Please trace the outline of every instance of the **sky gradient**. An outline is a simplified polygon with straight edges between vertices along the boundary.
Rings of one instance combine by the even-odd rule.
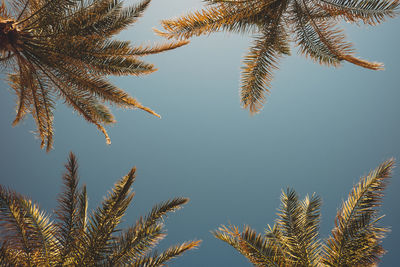
[[[38,202],[41,208],[50,212],[57,206],[56,199],[61,187],[61,177],[69,151],[76,153],[80,167],[81,184],[88,185],[89,208],[96,208],[116,180],[128,173],[132,166],[137,166],[137,179],[134,185],[135,197],[124,219],[124,226],[133,224],[138,217],[147,213],[154,204],[176,196],[190,197],[191,201],[181,210],[169,216],[166,222],[168,237],[160,243],[160,249],[190,239],[203,239],[200,249],[186,253],[170,265],[177,266],[250,266],[246,259],[226,244],[214,238],[210,232],[222,224],[249,225],[260,232],[275,221],[281,190],[292,186],[302,197],[315,192],[323,198],[320,239],[327,238],[333,226],[337,209],[359,178],[388,158],[394,157],[400,162],[400,92],[399,87],[400,75],[400,19],[396,18],[375,27],[343,25],[349,38],[355,45],[358,57],[385,63],[385,71],[371,71],[346,63],[337,69],[321,66],[298,54],[294,46],[291,56],[283,59],[272,83],[271,93],[261,114],[252,116],[240,107],[238,90],[243,56],[251,42],[250,36],[222,33],[193,38],[189,45],[163,54],[146,57],[144,61],[154,63],[160,70],[144,77],[111,77],[112,81],[161,115],[161,120],[142,111],[112,109],[118,123],[108,128],[112,143],[108,147],[101,133],[60,102],[55,113],[55,148],[49,154],[39,148],[40,142],[29,132],[36,129],[30,116],[14,129],[11,125],[15,115],[15,98],[3,77],[0,83],[0,124],[2,128],[0,147],[1,184],[12,188]],[[152,27],[160,28],[160,19],[177,16],[202,7],[202,2],[193,0],[154,0],[139,22],[119,35],[120,39],[131,40],[135,44],[162,40],[151,32]],[[388,251],[380,266],[395,266],[398,261],[400,233],[400,195],[397,191],[400,187],[400,170],[395,168],[393,177],[387,189],[381,214],[386,214],[380,225],[392,227],[383,244]]]

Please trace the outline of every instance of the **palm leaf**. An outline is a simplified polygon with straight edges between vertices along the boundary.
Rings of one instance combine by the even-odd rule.
[[[253,114],[259,112],[262,108],[266,99],[265,95],[270,92],[274,69],[278,69],[278,61],[283,54],[290,54],[289,33],[293,33],[295,42],[300,48],[300,52],[318,63],[333,66],[339,66],[343,60],[362,67],[374,70],[383,70],[383,63],[372,62],[355,57],[351,42],[346,41],[343,31],[336,26],[339,19],[344,19],[349,22],[357,22],[362,21],[368,24],[375,25],[398,14],[399,1],[395,0],[320,0],[316,2],[309,0],[291,0],[285,1],[265,0],[206,0],[206,7],[202,10],[193,12],[183,16],[161,22],[165,32],[155,30],[158,34],[167,38],[183,39],[195,36],[206,35],[219,31],[224,31],[238,33],[250,33],[256,37],[245,58],[241,79],[241,105]]]
[[[190,242],[185,242],[179,245],[174,246],[170,247],[164,251],[160,254],[156,253],[155,254],[150,256],[144,257],[133,262],[132,266],[138,267],[143,266],[155,267],[156,266],[166,266],[165,263],[179,256],[183,253],[189,250],[191,250],[198,247],[201,241],[188,241]]]
[[[124,7],[121,0],[16,0],[9,5],[2,4],[0,10],[1,17],[0,22],[0,65],[10,71],[9,82],[18,97],[17,112],[13,125],[18,124],[29,112],[33,116],[41,143],[48,151],[52,148],[54,131],[53,126],[53,114],[55,107],[55,99],[60,98],[86,120],[97,127],[104,135],[108,144],[111,142],[104,125],[115,122],[114,117],[105,104],[115,105],[122,108],[138,108],[158,117],[161,116],[149,108],[144,106],[126,92],[110,83],[106,76],[111,75],[144,75],[156,71],[153,65],[140,60],[140,56],[159,53],[179,47],[189,42],[181,41],[158,44],[151,46],[132,46],[129,42],[113,41],[112,37],[138,20],[149,5],[151,0],[144,0],[132,6]]]
[[[111,249],[110,247],[111,235],[115,232],[116,228],[130,203],[134,195],[130,188],[135,178],[135,168],[132,168],[128,175],[116,183],[112,191],[104,201],[102,207],[96,210],[91,217],[87,232],[89,242],[86,247],[81,259],[81,264],[95,264],[100,261],[104,260],[104,255],[108,253]]]
[[[272,25],[265,30],[262,35],[255,38],[254,44],[244,59],[244,66],[242,71],[241,86],[241,102],[243,107],[249,109],[250,113],[254,114],[260,111],[265,101],[265,94],[269,92],[268,88],[271,86],[272,76],[272,70],[277,68],[278,59],[282,56],[281,49],[287,46],[279,38],[283,36],[279,29],[279,25]]]
[[[381,164],[367,175],[361,178],[359,183],[355,185],[349,195],[348,199],[343,203],[341,208],[338,212],[335,221],[335,227],[332,231],[332,236],[328,238],[325,248],[325,253],[323,257],[323,262],[328,266],[371,266],[375,264],[379,261],[379,257],[383,255],[384,251],[380,243],[387,229],[375,226],[378,220],[377,213],[377,209],[381,204],[384,190],[390,177],[394,164],[394,160],[390,159]]]
[[[95,210],[88,221],[87,214],[88,205],[86,187],[78,190],[78,165],[75,155],[70,153],[63,180],[64,184],[63,190],[58,199],[59,205],[56,211],[58,222],[53,224],[45,213],[39,210],[38,205],[11,190],[7,189],[0,185],[0,266],[7,266],[145,266],[165,266],[165,263],[198,246],[201,241],[190,241],[168,248],[160,254],[152,250],[166,235],[162,221],[168,213],[176,211],[188,202],[187,198],[177,197],[155,206],[146,217],[140,217],[134,225],[125,230],[117,229],[122,217],[135,194],[130,190],[135,178],[135,168],[131,169],[130,173],[116,183],[113,189],[104,200],[102,206]],[[115,234],[121,231],[119,235]]]
[[[358,0],[354,1],[334,0],[320,0],[321,4],[320,5],[321,7],[329,12],[338,14],[342,17],[348,21],[353,22],[357,22],[360,20],[367,24],[374,25],[378,24],[385,21],[386,17],[393,18],[395,17],[398,11],[399,1],[393,0],[395,1],[387,0],[383,1],[377,0]]]

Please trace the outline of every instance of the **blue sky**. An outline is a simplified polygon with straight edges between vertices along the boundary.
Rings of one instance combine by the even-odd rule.
[[[56,207],[56,199],[61,187],[61,177],[69,150],[73,151],[79,159],[81,182],[87,184],[90,208],[96,207],[115,181],[127,173],[132,166],[137,166],[136,196],[125,218],[124,226],[131,224],[141,215],[145,215],[154,204],[175,196],[186,196],[192,200],[185,207],[165,220],[169,236],[160,244],[160,248],[191,239],[203,239],[201,247],[174,261],[174,266],[250,266],[244,258],[226,244],[212,237],[209,231],[229,222],[238,225],[249,224],[260,232],[269,224],[273,224],[279,204],[280,190],[291,186],[302,196],[316,192],[323,200],[322,212],[321,239],[328,237],[338,208],[358,179],[386,159],[394,157],[400,160],[399,91],[400,52],[399,19],[393,19],[376,27],[343,25],[359,56],[366,59],[385,63],[385,71],[371,71],[346,63],[337,69],[320,66],[297,54],[297,49],[293,48],[293,55],[282,60],[272,85],[271,93],[263,111],[254,117],[240,107],[238,90],[242,60],[251,40],[248,36],[224,33],[194,38],[189,45],[166,53],[145,58],[146,62],[154,63],[160,70],[150,75],[141,77],[111,77],[113,82],[162,115],[160,120],[142,111],[113,109],[118,124],[107,128],[113,144],[107,146],[102,135],[60,102],[55,113],[55,149],[47,154],[38,148],[40,143],[30,132],[35,129],[31,117],[13,128],[15,98],[5,81],[0,82],[0,106],[2,131],[0,141],[0,165],[2,173],[1,183],[37,201],[44,210],[51,211]],[[142,19],[118,37],[140,44],[146,41],[163,41],[151,32],[152,27],[160,28],[159,21],[186,13],[202,6],[200,1],[154,0]],[[381,224],[392,228],[383,245],[388,251],[380,266],[395,266],[400,250],[397,242],[400,238],[400,215],[399,172],[397,168],[387,190],[382,211],[386,215]]]

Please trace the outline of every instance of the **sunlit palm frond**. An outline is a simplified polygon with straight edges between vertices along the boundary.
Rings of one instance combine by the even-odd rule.
[[[0,266],[9,267],[17,266],[19,264],[18,259],[18,252],[16,252],[16,250],[11,248],[7,245],[7,241],[3,241],[3,242],[0,247]]]
[[[48,216],[38,210],[38,207],[29,200],[11,190],[8,190],[0,186],[0,234],[3,240],[3,253],[5,257],[10,258],[13,262],[23,266],[28,265],[47,265],[55,263],[54,255],[57,254],[58,248],[57,241],[55,237],[56,233],[56,227],[49,220]]]
[[[63,191],[59,197],[59,205],[56,211],[58,222],[53,224],[48,216],[43,212],[30,200],[0,185],[0,266],[129,266],[144,266],[140,264],[146,262],[154,266],[165,266],[165,263],[187,251],[197,247],[201,241],[190,241],[168,248],[160,254],[152,251],[159,241],[165,237],[166,233],[162,220],[167,214],[180,208],[188,202],[187,198],[178,197],[156,205],[146,217],[140,217],[136,224],[125,230],[117,229],[134,194],[131,187],[135,179],[135,168],[131,169],[130,173],[116,183],[113,189],[104,200],[102,206],[96,209],[88,221],[87,214],[88,205],[86,187],[78,190],[78,164],[74,154],[70,154],[63,180],[64,184]],[[117,231],[122,233],[116,235]]]
[[[256,36],[254,43],[244,61],[244,65],[241,77],[241,103],[243,107],[249,110],[251,114],[259,112],[263,107],[265,100],[265,95],[271,89],[272,73],[277,67],[277,62],[281,55],[290,53],[290,38],[289,33],[293,34],[293,39],[300,48],[300,52],[319,63],[337,67],[344,61],[369,69],[376,70],[384,69],[382,63],[366,61],[355,56],[351,43],[346,41],[343,31],[336,26],[339,19],[344,19],[349,22],[362,22],[373,25],[383,22],[387,18],[395,17],[398,13],[399,0],[320,0],[316,1],[306,0],[288,0],[284,1],[264,0],[206,0],[206,8],[174,19],[164,20],[160,23],[166,32],[155,30],[158,34],[169,39],[175,38],[180,39],[209,34],[219,31],[225,31],[239,33],[249,33]]]
[[[378,211],[377,209],[381,204],[384,190],[391,175],[391,172],[394,166],[394,160],[390,159],[381,164],[367,175],[361,178],[359,183],[355,185],[349,195],[348,199],[344,202],[335,219],[335,227],[332,231],[332,235],[327,241],[323,260],[326,265],[331,266],[370,266],[379,262],[379,257],[383,255],[384,251],[380,243],[387,229],[376,226],[379,219],[377,215]]]
[[[285,258],[279,243],[268,235],[265,236],[258,234],[248,226],[245,226],[241,234],[236,226],[230,226],[228,227],[223,225],[217,229],[219,230],[212,232],[215,237],[229,244],[248,259],[255,266],[285,266]]]
[[[224,225],[222,225],[217,229],[219,230],[211,231],[211,232],[214,236],[215,237],[227,243],[237,250],[241,253],[243,254],[244,252],[241,248],[238,241],[237,237],[237,233],[238,231],[237,227],[233,226],[228,227]]]
[[[303,201],[301,201],[302,210],[302,225],[301,242],[305,252],[307,256],[307,262],[308,266],[319,266],[320,257],[321,253],[321,245],[319,239],[318,240],[319,235],[320,213],[320,207],[322,202],[319,196],[314,194],[310,197],[307,195]]]
[[[244,66],[242,71],[241,92],[241,101],[244,108],[248,108],[252,114],[259,112],[262,108],[265,101],[265,94],[269,92],[273,75],[272,71],[278,68],[277,64],[279,59],[282,55],[282,51],[289,54],[289,49],[284,40],[280,39],[282,34],[279,25],[270,25],[263,33],[263,35],[256,37],[254,43],[249,52],[245,57],[244,62]]]
[[[294,1],[292,14],[293,14],[292,22],[295,28],[296,38],[296,42],[300,48],[300,52],[321,64],[324,64],[334,66],[340,66],[340,60],[336,54],[329,49],[329,47],[324,44],[315,28],[310,20],[310,15],[312,16],[314,14],[307,15],[302,4],[297,1]],[[338,32],[331,31],[330,37],[334,36]],[[311,9],[309,12],[311,13]]]
[[[22,201],[22,212],[23,210],[26,223],[30,229],[27,233],[28,238],[30,247],[33,251],[33,259],[32,264],[35,266],[51,266],[57,264],[57,259],[55,255],[58,255],[59,246],[58,242],[56,238],[57,232],[57,228],[50,220],[49,216],[43,212],[39,210],[37,206],[30,200],[23,198]]]
[[[312,219],[308,216],[313,216],[318,215],[319,209],[313,210],[315,207],[308,207],[304,205],[307,201],[307,199],[302,203],[298,198],[297,193],[291,189],[287,189],[287,192],[282,192],[281,199],[281,207],[278,214],[279,217],[276,221],[278,228],[282,233],[285,238],[285,243],[286,251],[292,262],[296,262],[302,266],[314,266],[313,261],[310,257],[309,252],[310,248],[313,244],[314,238],[307,239],[304,232],[312,229],[306,229],[307,219]],[[315,228],[315,223],[318,224],[318,220],[312,222]],[[305,214],[308,208],[310,208],[309,214]]]
[[[355,22],[362,21],[367,24],[374,25],[378,24],[384,21],[388,17],[393,18],[397,15],[398,11],[399,1],[393,0],[387,0],[383,1],[379,0],[358,0],[354,1],[334,0],[319,0],[321,7],[329,12],[333,13],[338,14],[346,20],[351,22]]]
[[[189,43],[189,41],[187,40],[182,40],[174,42],[151,45],[133,47],[129,52],[137,56],[144,56],[158,53],[166,51],[180,47]]]
[[[63,176],[63,185],[64,183],[63,191],[60,195],[58,201],[59,205],[56,211],[58,221],[58,227],[59,231],[58,235],[58,239],[60,243],[60,261],[61,265],[75,247],[75,241],[79,236],[81,234],[77,228],[79,223],[78,205],[79,199],[78,185],[79,181],[78,174],[78,165],[74,154],[70,153],[67,164],[65,166],[67,171]]]
[[[131,227],[120,236],[113,246],[113,250],[110,262],[111,265],[116,265],[139,260],[138,257],[146,255],[159,241],[163,239],[166,235],[163,230],[163,225],[160,221],[168,212],[172,212],[180,208],[184,204],[188,202],[188,198],[175,198],[155,206],[153,208],[149,215],[144,218],[140,218],[135,225]]]
[[[129,228],[123,233],[118,237],[112,245],[112,250],[110,258],[108,260],[109,266],[117,266],[139,261],[143,257],[153,249],[158,243],[161,240],[167,235],[163,230],[163,224],[154,224],[145,228],[137,229],[138,221],[135,226]]]
[[[390,159],[361,179],[351,192],[347,201],[342,204],[342,208],[338,212],[335,222],[336,227],[332,231],[332,236],[322,245],[318,238],[319,231],[321,198],[316,195],[306,196],[304,200],[300,201],[296,192],[290,188],[281,194],[281,205],[276,222],[272,228],[268,225],[264,237],[246,225],[241,233],[236,226],[222,226],[216,231],[212,232],[215,237],[229,244],[247,258],[255,266],[275,266],[284,267],[311,266],[315,267],[328,266],[376,266],[384,251],[380,242],[389,229],[377,226],[378,221],[382,218],[377,216],[378,208],[381,204],[384,190],[394,165],[394,160]]]
[[[163,20],[162,24],[166,32],[155,30],[159,35],[169,38],[173,38],[184,39],[221,30],[240,32],[254,31],[255,27],[254,23],[261,18],[265,19],[265,14],[262,14],[263,8],[269,3],[268,1],[264,3],[255,1],[251,1],[247,2],[239,2],[234,5],[225,5],[225,3],[218,3],[199,12],[195,12],[184,17],[173,20]],[[248,10],[251,6],[251,11]]]
[[[277,247],[267,238],[261,234],[257,234],[255,230],[254,230],[248,226],[245,226],[242,233],[238,237],[239,244],[242,249],[246,254],[244,255],[256,266],[279,266],[282,260],[280,259],[282,255],[280,255]]]
[[[133,168],[128,175],[116,183],[112,191],[103,202],[102,207],[97,208],[91,217],[88,227],[87,232],[89,243],[86,244],[84,253],[81,259],[81,265],[88,265],[95,264],[96,262],[104,260],[104,255],[108,254],[111,250],[110,245],[111,237],[130,203],[134,195],[130,188],[135,178],[135,168]]]
[[[15,192],[5,188],[0,185],[0,235],[8,248],[7,251],[11,249],[18,251],[19,255],[15,261],[22,265],[25,262],[29,264],[33,264],[33,255],[32,257],[33,250],[30,246],[28,236],[29,226],[28,226],[24,216],[24,211],[21,204],[23,197]]]
[[[49,151],[53,144],[53,114],[57,97],[64,100],[66,104],[74,109],[90,123],[95,125],[105,136],[106,142],[110,144],[110,139],[105,129],[105,125],[116,122],[106,104],[115,105],[122,108],[138,108],[158,117],[157,113],[145,106],[121,89],[113,85],[105,76],[112,75],[146,75],[157,70],[151,65],[137,58],[141,56],[163,52],[185,45],[188,41],[180,41],[145,47],[134,47],[128,41],[122,42],[111,38],[138,20],[149,5],[151,0],[145,0],[129,7],[124,7],[121,0],[18,0],[8,5],[2,4],[0,10],[0,65],[10,72],[9,81],[18,98],[16,118],[13,125],[18,124],[27,114],[31,114],[36,122],[37,132],[42,144]]]
[[[153,255],[144,257],[139,259],[138,260],[133,262],[131,266],[139,267],[142,266],[156,267],[157,266],[166,266],[165,263],[179,256],[183,253],[189,250],[191,250],[198,247],[201,242],[202,241],[188,241],[190,242],[185,242],[179,245],[174,246],[170,247],[161,253],[162,254],[154,253]]]

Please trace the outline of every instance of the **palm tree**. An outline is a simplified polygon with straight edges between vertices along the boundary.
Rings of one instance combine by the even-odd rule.
[[[65,166],[67,170],[63,177],[64,191],[58,199],[59,203],[56,213],[57,222],[54,222],[30,200],[15,192],[0,185],[0,266],[164,266],[166,262],[199,245],[200,241],[190,241],[171,247],[160,253],[150,251],[166,236],[162,220],[168,212],[173,212],[189,201],[187,198],[178,197],[155,206],[146,217],[140,217],[134,225],[122,231],[117,228],[134,195],[130,188],[135,179],[135,168],[115,184],[113,189],[98,208],[88,217],[87,212],[88,203],[85,186],[78,191],[78,165],[75,157],[71,152],[68,162]]]
[[[165,43],[152,46],[131,46],[130,42],[112,39],[112,37],[135,22],[149,5],[151,0],[145,0],[132,7],[122,7],[122,0],[13,0],[7,6],[3,1],[0,7],[0,63],[9,73],[8,80],[17,96],[16,117],[12,125],[18,124],[28,113],[32,114],[37,126],[37,133],[41,140],[41,147],[46,146],[48,152],[52,148],[53,138],[53,114],[56,99],[61,99],[89,122],[95,125],[105,135],[107,143],[111,142],[103,125],[116,122],[106,104],[111,104],[124,108],[139,108],[159,117],[157,113],[144,106],[126,92],[110,83],[105,76],[110,75],[143,75],[156,71],[153,65],[144,62],[138,57],[162,52],[184,45],[187,41]]]
[[[382,69],[382,63],[370,62],[354,57],[352,44],[346,40],[343,31],[336,26],[340,19],[353,23],[362,23],[373,25],[383,22],[386,17],[395,17],[399,3],[397,0],[279,0],[205,0],[208,5],[206,9],[189,14],[183,17],[162,21],[162,25],[167,32],[155,31],[166,38],[189,38],[193,36],[207,35],[213,32],[224,31],[239,33],[248,33],[254,35],[254,41],[248,53],[245,57],[241,80],[241,102],[244,108],[248,108],[252,114],[260,111],[265,101],[265,94],[269,93],[274,69],[278,69],[278,61],[284,55],[290,55],[290,41],[294,41],[300,48],[300,52],[318,63],[330,66],[339,66],[342,61],[347,61],[365,68],[376,70]]]
[[[338,212],[335,221],[335,226],[329,238],[323,243],[318,239],[321,199],[314,194],[310,197],[306,196],[304,200],[300,201],[295,191],[290,189],[281,194],[281,207],[278,214],[278,218],[273,227],[268,226],[264,235],[258,233],[248,226],[244,227],[243,232],[239,232],[238,227],[234,226],[221,226],[218,230],[213,232],[215,237],[228,243],[246,257],[255,266],[347,266],[375,266],[385,251],[381,245],[381,240],[388,229],[377,226],[378,221],[384,216],[377,216],[377,207],[381,205],[384,190],[395,162],[391,159],[381,164],[366,176],[360,179],[359,183],[354,186],[347,199]]]

